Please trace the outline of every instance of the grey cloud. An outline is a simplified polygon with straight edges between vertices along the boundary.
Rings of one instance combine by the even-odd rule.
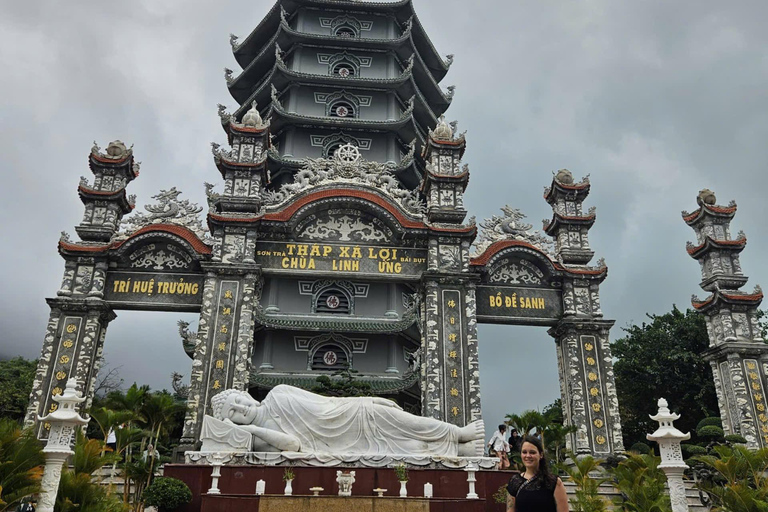
[[[691,294],[698,292],[698,264],[687,256],[684,245],[694,234],[680,219],[680,209],[694,209],[696,192],[705,186],[716,191],[721,204],[735,198],[741,205],[733,227],[745,230],[751,239],[741,261],[751,283],[768,284],[768,273],[760,264],[768,248],[765,225],[766,162],[768,39],[762,23],[768,13],[765,2],[665,1],[637,2],[503,1],[415,0],[419,16],[440,52],[457,54],[455,62],[443,85],[459,85],[449,116],[470,132],[466,159],[473,171],[466,202],[471,214],[486,218],[508,203],[522,209],[536,227],[551,211],[540,195],[555,169],[569,167],[577,177],[591,173],[592,191],[587,203],[598,207],[598,219],[590,238],[598,257],[605,257],[611,270],[602,290],[603,311],[617,322],[612,338],[621,336],[620,326],[670,309],[673,303],[686,308]],[[4,334],[0,355],[37,357],[48,312],[43,299],[54,295],[64,267],[54,248],[61,230],[73,231],[83,211],[76,196],[78,176],[88,174],[86,156],[94,138],[103,145],[116,137],[134,145],[143,173],[130,187],[144,205],[158,190],[176,185],[192,200],[205,205],[202,182],[218,180],[207,144],[224,139],[215,114],[216,103],[235,104],[226,91],[221,68],[238,69],[229,51],[229,32],[245,37],[272,5],[266,1],[180,2],[56,2],[50,1],[9,3],[0,22],[0,63],[5,71],[0,87],[0,144],[2,155],[3,288],[5,292],[0,314]],[[559,395],[553,342],[542,329],[482,326],[480,332],[484,416],[491,427],[509,412],[545,405]],[[175,331],[176,315],[121,313],[108,334],[106,357],[121,368],[126,382],[145,382],[156,388],[169,387],[169,371],[190,372]]]

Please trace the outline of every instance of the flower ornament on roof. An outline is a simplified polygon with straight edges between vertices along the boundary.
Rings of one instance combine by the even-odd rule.
[[[248,127],[257,128],[262,128],[265,126],[262,118],[257,108],[257,102],[254,100],[251,105],[251,107],[246,113],[241,120],[241,124]]]
[[[562,184],[568,185],[572,185],[574,182],[573,174],[567,169],[560,169],[555,175],[555,180]]]
[[[434,131],[430,131],[430,135],[437,140],[447,140],[449,141],[453,139],[453,130],[449,124],[445,120],[445,116],[441,115],[438,123]]]
[[[128,156],[132,155],[132,145],[129,149],[121,140],[116,140],[109,143],[104,153],[102,153],[100,148],[95,141],[90,153],[104,159],[116,160],[122,160]]]
[[[483,221],[480,225],[481,229],[475,243],[475,256],[482,254],[495,242],[516,240],[526,242],[536,247],[549,256],[553,257],[552,241],[547,237],[537,232],[532,231],[532,225],[522,222],[527,217],[518,210],[507,205],[502,208],[503,215],[495,215],[491,218]]]
[[[716,196],[714,192],[708,189],[704,189],[699,192],[697,197],[697,201],[699,205],[705,205],[712,206],[716,205]]]

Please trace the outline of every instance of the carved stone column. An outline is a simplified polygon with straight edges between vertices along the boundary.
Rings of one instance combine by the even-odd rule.
[[[609,342],[609,330],[614,322],[603,320],[579,320],[566,318],[548,332],[556,339],[560,375],[563,410],[566,424],[574,425],[578,431],[569,435],[567,441],[568,448],[579,454],[603,457],[609,454],[624,452],[612,360]]]
[[[230,267],[226,265],[210,264],[204,266],[207,274],[203,292],[203,300],[198,328],[198,341],[195,351],[182,443],[187,448],[197,443],[203,416],[210,413],[210,399],[217,393],[225,389],[247,390],[250,378],[251,361],[253,345],[254,317],[259,272],[257,268]]]
[[[95,379],[99,364],[108,323],[116,317],[109,305],[101,300],[92,298],[86,299],[57,298],[47,300],[51,310],[50,316],[27,410],[26,424],[31,425],[38,417],[55,411],[58,406],[55,402],[54,397],[61,394],[71,378],[77,380],[80,392],[89,403],[93,393]],[[47,431],[44,425],[38,425],[37,435],[41,439],[47,439]]]
[[[425,377],[422,382],[422,415],[431,417],[461,426],[481,418],[477,338],[476,304],[474,284],[465,280],[444,278],[440,280],[427,279],[425,286],[425,321],[423,331],[422,363]]]

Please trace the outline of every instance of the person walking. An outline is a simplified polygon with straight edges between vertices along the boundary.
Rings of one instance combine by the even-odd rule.
[[[509,445],[505,439],[506,425],[504,424],[499,424],[498,429],[491,438],[488,443],[489,450],[489,454],[497,456],[499,458],[498,469],[508,469],[510,466],[507,453],[509,450]]]
[[[521,449],[521,456],[525,471],[515,475],[511,478],[507,486],[507,512],[569,512],[568,500],[564,484],[560,478],[551,474],[540,439],[532,436],[524,436]]]

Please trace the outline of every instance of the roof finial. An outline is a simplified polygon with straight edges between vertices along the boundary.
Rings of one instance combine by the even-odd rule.
[[[253,127],[258,128],[263,126],[263,120],[257,108],[257,102],[254,100],[251,107],[242,118],[242,124],[249,127]]]
[[[705,203],[708,206],[712,206],[716,204],[716,198],[715,193],[708,189],[704,189],[699,192],[697,199],[697,201],[702,207]]]
[[[452,140],[453,136],[453,131],[449,124],[445,120],[445,116],[441,115],[437,126],[432,134],[435,139],[442,140]]]

